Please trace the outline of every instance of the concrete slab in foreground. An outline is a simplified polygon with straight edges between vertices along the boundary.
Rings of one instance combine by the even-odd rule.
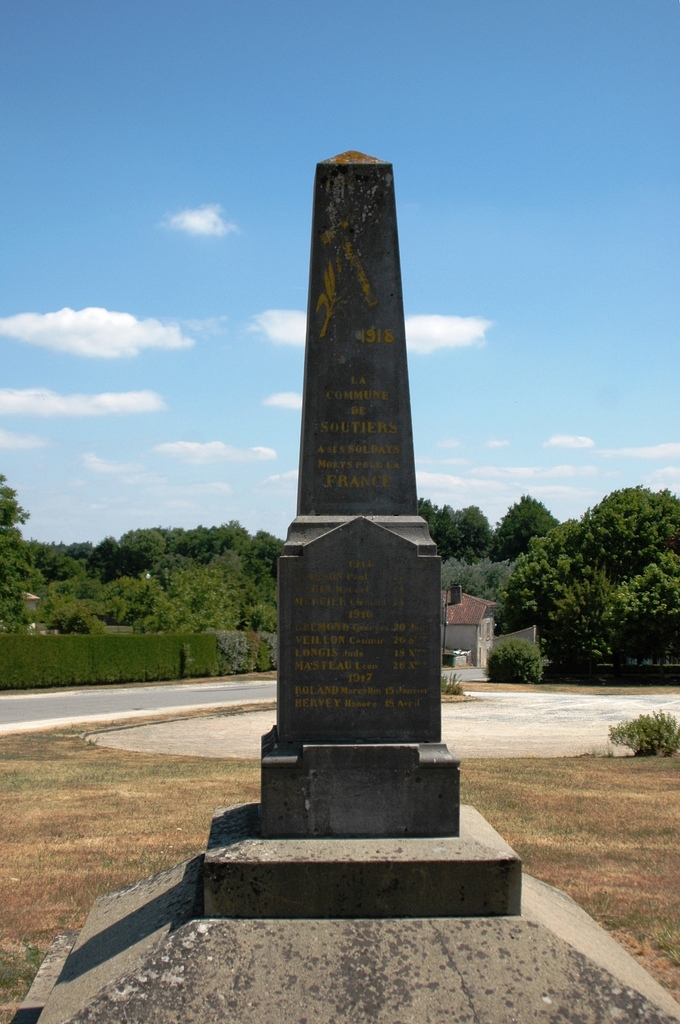
[[[308,1021],[330,1024],[339,1020],[386,1023],[451,1021],[490,1024],[566,1021],[593,1024],[609,1021],[666,1024],[679,1019],[654,1000],[615,977],[543,925],[522,917],[498,918],[276,921],[195,919],[176,930],[69,1020],[83,1024],[118,1024],[121,1020],[141,1024],[203,1024],[214,1021],[279,1024]]]

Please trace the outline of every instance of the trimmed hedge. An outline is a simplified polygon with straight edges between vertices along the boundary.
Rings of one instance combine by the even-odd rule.
[[[216,639],[214,633],[194,634],[53,635],[33,636],[10,634],[0,635],[0,689],[22,689],[90,684],[164,680],[215,675],[217,671]]]

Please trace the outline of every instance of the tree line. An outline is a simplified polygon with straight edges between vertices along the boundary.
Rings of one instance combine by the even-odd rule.
[[[667,490],[653,492],[641,486],[612,492],[579,519],[560,523],[539,500],[524,494],[493,528],[478,506],[455,509],[420,498],[418,506],[442,557],[442,586],[461,584],[467,593],[497,602],[497,632],[509,632],[537,624],[544,654],[555,664],[571,670],[609,662],[618,670],[624,657],[659,660],[680,655],[680,499]],[[276,630],[276,567],[283,541],[262,530],[252,535],[236,521],[213,527],[139,529],[94,545],[88,542],[67,545],[24,540],[20,528],[29,518],[0,474],[0,631],[22,631],[29,624],[23,593],[30,590],[41,598],[38,620],[62,632],[98,632],[106,622],[128,625],[138,632],[199,631],[210,628]]]
[[[225,630],[246,629],[269,631],[276,630],[276,566],[283,542],[264,530],[252,535],[236,521],[213,527],[140,529],[127,532],[118,539],[109,536],[96,545],[89,542],[66,544],[24,540],[19,529],[30,517],[20,506],[5,477],[0,475],[0,627],[6,631],[26,630],[29,616],[62,633],[103,633],[107,623],[131,626],[137,632],[199,632],[208,628]],[[41,598],[37,612],[27,614],[24,595],[27,590]]]
[[[467,593],[497,601],[497,632],[509,632],[537,625],[543,652],[554,665],[566,670],[593,670],[597,665],[610,664],[617,675],[625,658],[656,661],[662,668],[665,659],[680,657],[680,499],[668,490],[655,492],[641,486],[614,491],[579,518],[559,523],[540,502],[526,495],[510,509],[493,530],[479,507],[456,510],[423,500],[418,504],[443,557],[442,583],[445,587],[458,582]]]

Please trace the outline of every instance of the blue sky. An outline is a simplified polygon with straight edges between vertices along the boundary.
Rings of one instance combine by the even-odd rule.
[[[480,0],[285,2],[25,0],[0,6],[0,468],[32,515],[24,534],[43,540],[98,540],[136,527],[210,525],[234,519],[282,535],[294,514],[310,229],[315,162],[354,148],[394,163],[419,491],[440,504],[479,505],[494,523],[523,492],[541,498],[560,519],[579,515],[612,489],[640,483],[680,492],[680,114],[680,3],[676,0]]]

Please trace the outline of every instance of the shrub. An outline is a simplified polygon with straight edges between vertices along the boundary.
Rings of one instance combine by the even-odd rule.
[[[268,671],[271,666],[271,662],[269,648],[265,641],[259,638],[258,643],[258,648],[256,666],[259,671]]]
[[[671,756],[680,749],[680,725],[674,716],[663,712],[656,712],[651,715],[641,715],[635,720],[623,722],[609,729],[610,740],[613,744],[628,747],[633,750],[634,756]]]
[[[524,639],[508,639],[497,646],[489,653],[487,669],[488,679],[493,682],[533,684],[541,682],[543,670],[541,654],[539,647]]]
[[[248,664],[250,649],[246,634],[240,631],[225,631],[219,630],[215,632],[217,644],[219,674],[226,675],[248,671]]]
[[[217,630],[215,634],[217,641],[218,662],[220,674],[226,675],[255,671],[266,671],[277,666],[277,633],[263,632],[223,631]]]
[[[463,690],[462,681],[456,673],[449,675],[442,674],[441,679],[441,690],[442,694],[459,696],[463,694]]]
[[[277,632],[272,632],[260,631],[259,634],[260,641],[266,644],[267,646],[269,657],[269,666],[272,670],[277,668]]]

